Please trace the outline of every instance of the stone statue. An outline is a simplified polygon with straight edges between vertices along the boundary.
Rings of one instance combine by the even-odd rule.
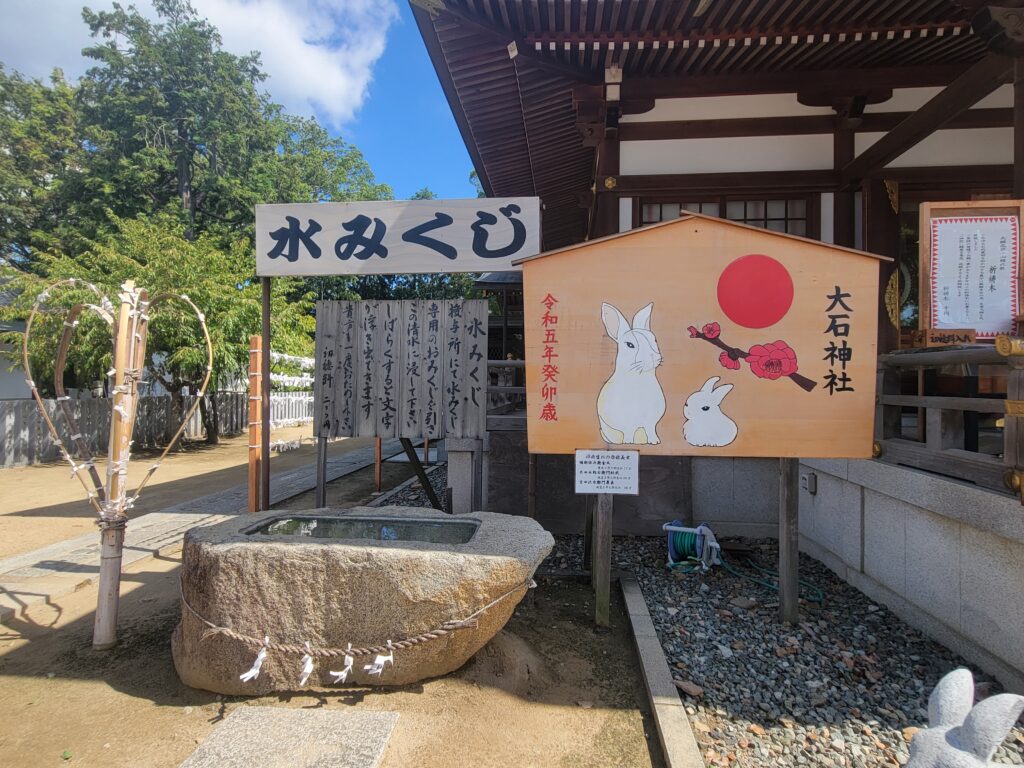
[[[961,668],[948,673],[938,682],[929,699],[929,728],[920,731],[913,736],[907,768],[983,768],[993,764],[989,761],[1024,709],[1024,697],[1012,694],[1000,694],[986,699],[974,706],[974,681],[969,670]]]

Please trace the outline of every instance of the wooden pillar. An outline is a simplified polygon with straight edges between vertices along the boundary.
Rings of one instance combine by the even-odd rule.
[[[605,138],[598,147],[598,165],[596,179],[596,187],[592,210],[591,237],[596,238],[614,234],[619,231],[618,212],[618,197],[613,192],[620,172],[619,143],[617,136]]]
[[[835,191],[833,202],[834,244],[842,246],[854,248],[856,243],[855,224],[855,194],[852,188]],[[839,171],[854,158],[855,147],[854,142],[855,135],[853,130],[840,126],[833,133],[834,143],[834,169]]]
[[[315,507],[319,508],[326,507],[326,490],[327,438],[318,435],[317,440],[316,473]]]
[[[537,464],[537,454],[531,453],[528,456],[528,485],[527,516],[533,519],[536,519],[536,486]]]
[[[271,348],[271,283],[269,277],[262,277],[261,282],[262,286],[261,326],[262,343],[261,376],[261,424],[260,505],[260,509],[264,511],[271,509],[270,482],[271,383],[270,378]]]
[[[378,494],[382,492],[382,437],[376,437],[374,447],[374,468],[375,490]]]
[[[260,496],[261,458],[261,426],[260,411],[261,405],[262,336],[253,334],[249,341],[248,410],[248,502],[247,511],[252,514],[261,509]]]
[[[1018,56],[1014,63],[1014,134],[1013,197],[1017,199],[1024,198],[1024,57]]]
[[[862,187],[863,202],[864,250],[897,259],[899,254],[899,217],[895,210],[889,190],[883,181],[878,179],[866,179]],[[891,276],[898,268],[897,261],[879,263],[879,293],[876,298],[878,318],[878,352],[881,354],[898,348],[899,332],[890,320],[885,301],[885,292]],[[868,307],[862,308],[869,311]]]
[[[798,563],[799,545],[799,459],[782,457],[779,461],[779,582],[780,618],[783,623],[796,624],[799,619],[798,597],[799,593],[799,567]]]
[[[610,594],[613,506],[614,495],[608,494],[598,494],[593,527],[592,579],[595,595],[595,623],[600,627],[608,627],[610,622]]]

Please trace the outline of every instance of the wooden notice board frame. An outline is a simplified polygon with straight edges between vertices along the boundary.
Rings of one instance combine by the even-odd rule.
[[[931,223],[933,219],[962,217],[991,216],[1017,216],[1019,234],[1024,217],[1024,200],[1017,199],[985,200],[930,202],[921,203],[919,211],[920,221],[919,232],[919,329],[931,328],[932,310],[932,250]],[[1021,246],[1018,242],[1016,271],[1017,279],[1017,299],[1018,313],[1024,312],[1024,282],[1021,278]],[[993,337],[979,334],[977,339],[991,341]],[[1011,332],[1016,333],[1017,329],[1013,328]]]

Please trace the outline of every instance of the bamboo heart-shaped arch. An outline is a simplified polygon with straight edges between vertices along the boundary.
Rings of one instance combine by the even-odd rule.
[[[123,526],[127,513],[155,471],[180,438],[185,428],[201,402],[212,374],[213,348],[204,315],[186,294],[162,293],[150,300],[146,291],[127,281],[121,285],[119,312],[94,284],[71,278],[54,283],[38,295],[28,319],[23,339],[23,364],[27,384],[37,404],[53,440],[72,469],[72,475],[78,477],[98,514],[101,527]],[[126,495],[127,469],[138,396],[137,388],[144,368],[146,342],[150,313],[158,304],[172,300],[183,301],[197,315],[208,353],[205,377],[194,401],[174,435],[133,493]],[[67,403],[70,399],[63,388],[63,374],[72,337],[84,311],[97,313],[113,330],[113,365],[106,375],[113,378],[110,451],[107,463],[107,483],[105,488],[93,463],[90,450]],[[71,439],[80,463],[76,463],[50,417],[32,377],[29,359],[29,345],[32,326],[44,303],[56,288],[84,285],[98,297],[99,304],[80,303],[72,306],[65,319],[54,368],[54,387],[58,407],[69,426]],[[82,470],[87,470],[90,479],[83,477]]]

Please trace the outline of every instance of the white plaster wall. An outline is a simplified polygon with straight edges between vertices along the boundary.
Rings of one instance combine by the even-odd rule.
[[[835,243],[834,226],[834,193],[820,193],[820,241],[826,243]]]
[[[796,94],[763,94],[759,95],[657,99],[653,109],[643,114],[622,116],[620,123],[633,123],[684,120],[722,119],[750,117],[775,117],[809,115],[833,115],[831,107],[809,107],[799,103]]]
[[[833,140],[830,134],[821,135],[709,138],[654,141],[629,141],[620,143],[620,174],[628,175],[710,173],[832,169],[833,165]]]
[[[833,115],[831,107],[809,107],[799,103],[796,94],[762,94],[758,95],[657,99],[653,109],[643,114],[622,116],[621,123],[639,123],[664,121],[721,119],[755,117],[774,117],[820,115]],[[868,105],[864,111],[871,113],[910,111],[918,109],[943,89],[938,87],[893,89],[893,97],[884,102]],[[1004,85],[976,104],[974,108],[1013,107],[1013,91],[1011,85]]]
[[[944,89],[937,87],[923,87],[921,88],[910,88],[894,89],[892,98],[882,103],[870,105],[864,110],[869,113],[908,111],[916,110]],[[1013,90],[1012,85],[1004,85],[977,103],[973,108],[1004,108],[1013,106]]]
[[[891,168],[972,165],[992,165],[1011,164],[1013,160],[1013,128],[1006,127],[946,130],[937,131],[897,158],[886,166]],[[881,138],[884,133],[860,133],[855,136],[855,151],[858,155]]]
[[[620,170],[623,175],[651,174],[741,172],[830,169],[833,165],[833,147],[831,134],[817,135],[713,138],[623,142],[620,147]],[[659,99],[652,110],[644,114],[623,116],[622,123],[637,123],[674,120],[693,120],[820,115],[834,114],[828,107],[808,107],[799,103],[795,94],[766,94],[762,95]],[[917,167],[1004,164],[1012,163],[1012,127],[938,131],[892,162],[888,167]],[[896,88],[890,100],[867,107],[867,112],[915,111],[942,90],[938,88]],[[1012,86],[1006,85],[980,101],[975,108],[1012,107],[1013,97]],[[878,140],[883,133],[858,133],[855,142],[855,150],[858,155]]]
[[[633,217],[633,198],[627,197],[623,197],[618,200],[619,223],[619,233],[626,232],[632,229]]]

